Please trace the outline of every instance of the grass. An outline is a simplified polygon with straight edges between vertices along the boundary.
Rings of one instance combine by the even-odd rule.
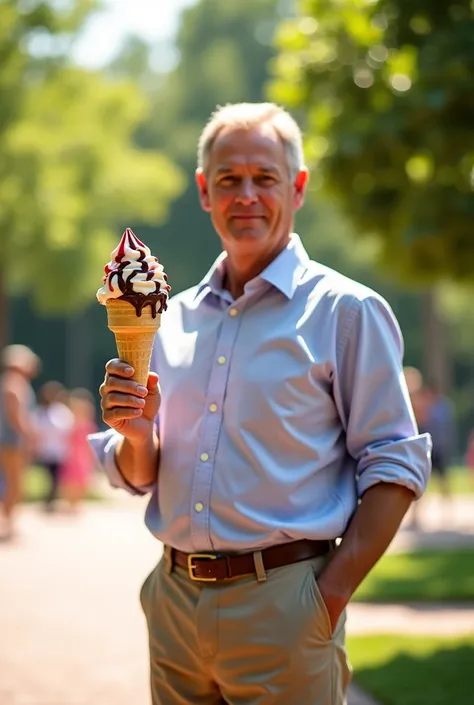
[[[474,660],[474,636],[453,638],[384,635],[353,637],[348,639],[348,653],[354,669],[354,680],[383,705],[470,705],[474,702],[472,675]]]
[[[474,549],[450,549],[448,550],[427,550],[404,554],[386,554],[369,574],[354,595],[354,600],[377,602],[392,601],[396,602],[409,601],[474,601]]]
[[[42,500],[45,496],[49,488],[49,480],[45,471],[40,467],[33,466],[26,475],[24,481],[24,501],[29,502],[37,502]],[[101,498],[100,494],[92,487],[86,494],[86,500],[100,500]]]
[[[470,495],[474,494],[474,472],[466,467],[460,466],[455,466],[450,468],[448,476],[450,490],[453,495]],[[428,485],[427,492],[429,495],[439,494],[439,485],[436,476],[433,475]]]

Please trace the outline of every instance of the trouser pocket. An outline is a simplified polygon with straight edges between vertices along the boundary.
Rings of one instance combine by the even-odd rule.
[[[310,585],[314,599],[315,606],[317,613],[317,617],[321,625],[321,629],[327,639],[331,640],[338,636],[345,626],[346,618],[346,610],[343,610],[334,629],[332,626],[329,612],[318,584],[318,579],[324,567],[322,563],[316,559],[308,562],[308,569],[310,573]]]

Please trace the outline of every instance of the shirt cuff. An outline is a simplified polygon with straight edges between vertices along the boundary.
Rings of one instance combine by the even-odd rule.
[[[119,442],[122,438],[121,434],[112,429],[106,431],[88,435],[88,441],[93,452],[98,462],[102,468],[112,487],[123,489],[133,495],[144,495],[154,490],[156,482],[146,486],[139,487],[135,487],[124,478],[117,465],[115,458],[116,448]]]
[[[360,460],[357,478],[357,489],[359,498],[372,486],[381,482],[397,484],[404,486],[413,491],[417,499],[421,497],[426,489],[431,472],[431,456],[432,442],[429,434],[421,434],[414,437],[381,445],[371,450]]]

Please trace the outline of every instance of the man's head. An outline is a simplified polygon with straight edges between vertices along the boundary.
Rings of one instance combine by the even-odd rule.
[[[256,104],[242,103],[219,108],[212,116],[202,132],[198,146],[198,166],[196,177],[202,208],[210,213],[213,224],[227,251],[251,252],[263,258],[282,249],[287,243],[293,227],[294,213],[303,203],[308,174],[304,162],[301,131],[292,117],[279,106],[269,103]]]
[[[409,394],[412,396],[419,393],[423,387],[423,378],[421,372],[416,368],[412,366],[406,366],[403,370]]]
[[[41,364],[40,359],[31,349],[26,346],[17,344],[12,344],[3,349],[1,357],[2,366],[4,370],[14,370],[29,378],[36,377],[40,370]]]

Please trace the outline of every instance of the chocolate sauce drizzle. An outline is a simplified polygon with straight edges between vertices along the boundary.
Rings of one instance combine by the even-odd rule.
[[[127,278],[123,278],[123,270],[119,269],[115,270],[106,265],[104,283],[109,275],[109,289],[113,291],[113,278],[116,277],[118,286],[122,293],[119,299],[125,300],[134,306],[138,318],[142,315],[143,307],[150,306],[153,319],[167,309],[168,294],[171,288],[168,283],[167,276],[163,271],[163,277],[166,283],[162,289],[159,281],[155,282],[155,292],[148,294],[144,294],[134,291],[133,286],[134,277],[138,274],[146,273],[146,281],[151,281],[154,276],[154,268],[151,269],[145,259],[145,245],[136,236],[131,229],[127,228],[122,237],[114,262],[120,265],[125,255],[126,246],[140,253],[138,260],[141,265],[141,269],[133,270]],[[158,258],[153,257],[158,265]]]
[[[135,292],[125,294],[118,298],[126,301],[133,305],[136,311],[137,317],[140,317],[145,306],[150,306],[152,315],[152,318],[156,318],[156,315],[161,313],[167,310],[167,305],[168,293],[161,290],[158,295],[154,294],[145,295]]]

